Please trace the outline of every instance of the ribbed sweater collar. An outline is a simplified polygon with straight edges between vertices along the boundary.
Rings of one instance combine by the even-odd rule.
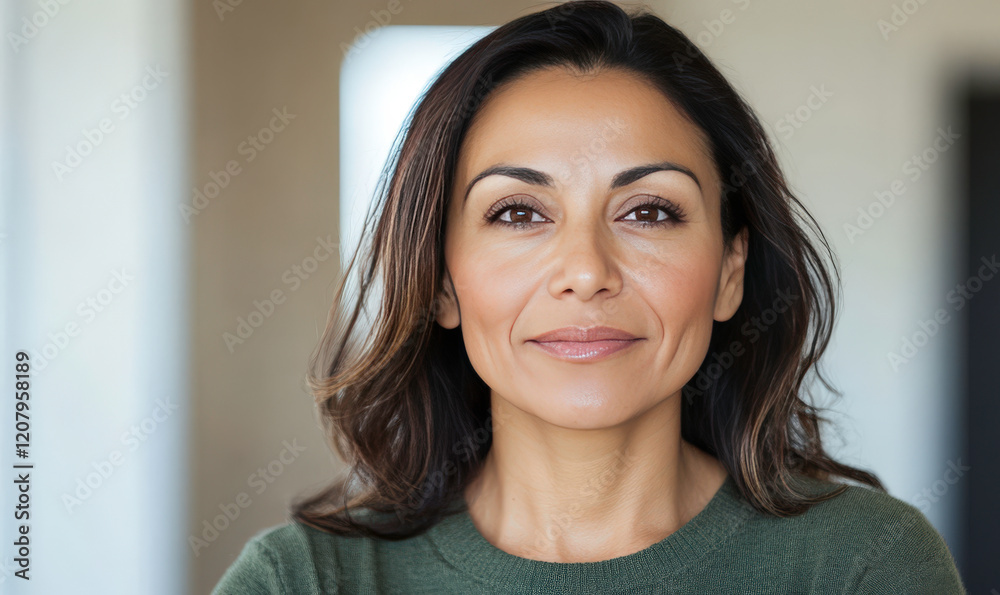
[[[508,592],[549,592],[557,585],[566,592],[606,593],[631,590],[644,585],[665,584],[680,570],[697,562],[699,558],[719,546],[742,526],[753,513],[753,509],[740,495],[732,477],[728,474],[725,481],[703,509],[679,529],[659,542],[632,554],[598,562],[562,563],[533,560],[510,554],[490,544],[474,525],[464,500],[454,505],[460,511],[446,517],[429,530],[428,536],[443,557],[458,569],[492,586]]]

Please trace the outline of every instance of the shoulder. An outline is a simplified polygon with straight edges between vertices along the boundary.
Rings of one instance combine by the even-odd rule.
[[[955,562],[943,537],[918,508],[890,494],[865,486],[806,479],[806,484],[812,493],[827,493],[838,488],[843,490],[840,494],[811,506],[809,511],[790,521],[818,543],[813,547],[824,548],[826,557],[839,559],[839,566],[848,570],[846,578],[853,583],[855,592],[965,593]]]
[[[318,574],[313,560],[337,552],[333,541],[338,538],[297,522],[291,522],[266,528],[260,531],[247,541],[238,557],[227,570],[213,591],[213,595],[243,594],[314,593],[337,593],[335,564],[322,564],[323,574]]]
[[[813,493],[826,493],[840,488],[842,493],[814,505],[803,515],[803,519],[817,523],[833,534],[849,533],[859,545],[863,544],[865,548],[860,554],[867,558],[881,557],[902,546],[935,546],[943,544],[941,536],[921,511],[914,506],[885,492],[860,485],[835,483],[816,480],[806,480]]]

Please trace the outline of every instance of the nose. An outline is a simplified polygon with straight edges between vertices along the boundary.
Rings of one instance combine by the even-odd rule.
[[[617,295],[622,289],[623,281],[620,266],[613,243],[608,231],[599,223],[583,223],[562,228],[553,241],[557,242],[553,252],[556,262],[549,283],[550,294],[558,299],[562,299],[567,292],[572,292],[582,301],[590,300],[601,291],[606,290],[608,298]]]

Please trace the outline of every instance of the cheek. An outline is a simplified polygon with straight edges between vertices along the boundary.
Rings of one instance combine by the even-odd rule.
[[[470,360],[480,377],[489,385],[509,375],[514,363],[511,359],[511,335],[512,329],[537,285],[532,276],[532,271],[537,275],[539,268],[523,255],[514,257],[508,250],[470,249],[456,255],[451,270],[460,304],[462,334]]]
[[[643,293],[642,301],[649,307],[662,335],[658,366],[679,375],[694,374],[707,352],[713,325],[714,306],[719,274],[719,263],[710,247],[693,247],[689,249],[677,249],[644,259],[641,269],[635,269],[633,278],[634,286]],[[685,380],[673,377],[672,381]]]
[[[654,304],[662,318],[672,320],[692,320],[712,315],[719,274],[719,263],[714,260],[711,253],[707,254],[703,251],[691,250],[678,250],[665,255],[650,259],[650,266],[637,273],[637,283],[643,287],[651,303]]]

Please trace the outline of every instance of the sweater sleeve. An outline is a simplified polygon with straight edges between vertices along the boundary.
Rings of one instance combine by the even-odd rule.
[[[284,593],[280,582],[278,569],[271,554],[266,545],[258,536],[247,542],[240,554],[224,574],[212,592],[212,595],[278,595]]]
[[[861,567],[856,575],[857,579],[856,586],[851,592],[861,594],[905,593],[911,594],[962,595],[967,593],[947,544],[940,534],[919,509],[906,503],[897,518],[880,534],[861,561]]]

